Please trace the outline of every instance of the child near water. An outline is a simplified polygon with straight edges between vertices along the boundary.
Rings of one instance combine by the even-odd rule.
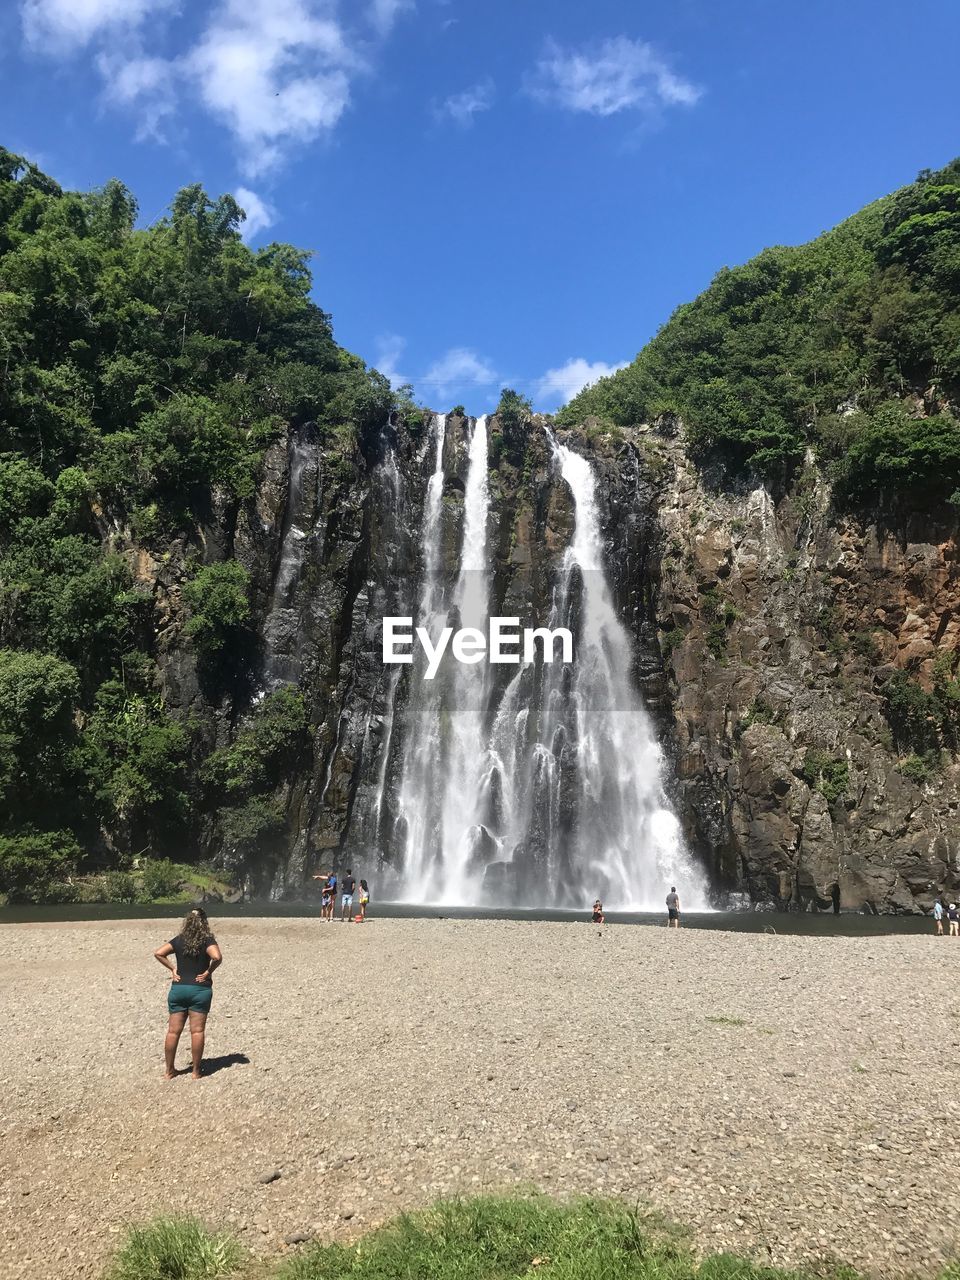
[[[369,888],[366,879],[361,879],[360,882],[359,910],[358,922],[364,922],[366,909],[370,899]]]
[[[593,904],[593,923],[603,925],[604,923],[604,916],[602,902],[598,897]]]

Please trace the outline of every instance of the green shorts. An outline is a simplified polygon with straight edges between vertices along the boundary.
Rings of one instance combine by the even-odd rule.
[[[168,1009],[171,1014],[196,1012],[206,1014],[210,1010],[212,998],[212,985],[208,983],[204,984],[172,983],[168,993]]]

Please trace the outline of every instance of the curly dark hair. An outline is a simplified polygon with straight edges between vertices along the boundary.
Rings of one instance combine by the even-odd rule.
[[[200,955],[204,953],[211,937],[211,933],[206,913],[202,908],[198,907],[191,910],[186,917],[181,928],[180,935],[185,951],[192,955]]]

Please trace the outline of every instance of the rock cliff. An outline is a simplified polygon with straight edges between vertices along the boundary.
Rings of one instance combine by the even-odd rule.
[[[935,889],[960,885],[953,820],[960,799],[955,765],[922,777],[895,752],[884,710],[884,689],[894,670],[909,668],[929,684],[937,650],[953,649],[959,627],[955,522],[930,516],[897,529],[834,511],[829,488],[810,459],[791,493],[776,500],[766,487],[697,470],[687,458],[680,426],[667,418],[655,426],[606,432],[595,422],[563,436],[589,458],[598,478],[609,579],[634,645],[636,679],[665,746],[669,792],[693,853],[708,871],[719,901],[731,892],[776,907],[915,911],[930,904]],[[206,688],[182,629],[184,554],[176,547],[162,564],[133,552],[141,588],[154,595],[164,695],[170,705],[202,720],[208,750],[233,740],[265,692],[291,681],[304,689],[313,742],[281,793],[288,828],[249,857],[229,848],[209,827],[210,849],[226,862],[240,862],[255,893],[296,894],[319,862],[397,858],[395,829],[399,762],[408,687],[400,668],[385,668],[380,659],[380,621],[385,614],[414,612],[424,498],[432,464],[430,415],[408,427],[396,420],[345,448],[324,445],[308,423],[271,446],[255,496],[246,503],[215,507],[203,540],[209,560],[232,554],[251,574],[257,643],[244,690]],[[571,497],[552,458],[545,419],[518,426],[491,423],[492,612],[537,616],[572,527]],[[443,568],[453,571],[461,532],[469,422],[450,416],[443,453]]]

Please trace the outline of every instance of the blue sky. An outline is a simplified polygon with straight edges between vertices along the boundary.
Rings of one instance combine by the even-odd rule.
[[[212,193],[234,191],[248,211],[251,244],[283,239],[314,250],[315,300],[333,315],[338,340],[397,379],[411,380],[421,401],[440,410],[462,401],[474,413],[491,407],[501,385],[514,385],[543,409],[554,409],[586,379],[631,358],[677,306],[701,290],[721,266],[742,262],[768,244],[806,240],[881,194],[960,153],[960,79],[943,69],[960,45],[960,4],[949,0],[663,0],[84,0],[6,0],[0,7],[0,140],[33,158],[67,186],[88,187],[119,176],[137,193],[144,222],[160,216],[177,187],[200,179]]]

